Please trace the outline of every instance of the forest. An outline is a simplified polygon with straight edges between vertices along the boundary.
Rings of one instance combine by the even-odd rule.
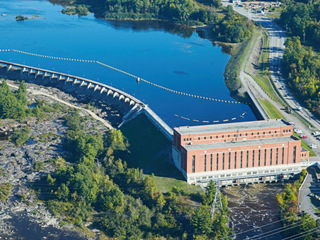
[[[285,30],[295,36],[299,36],[303,41],[303,42],[308,41],[312,41],[312,45],[313,44],[319,47],[320,41],[320,3],[308,2],[310,1],[302,2],[288,1],[285,8],[282,12],[280,18],[280,23]]]
[[[319,117],[320,117],[320,56],[310,47],[302,46],[301,42],[299,37],[288,38],[285,44],[286,47],[283,59],[283,70],[284,74],[288,81],[288,84],[292,87],[296,94],[306,105],[309,109]]]
[[[121,239],[151,239],[163,237],[173,239],[186,239],[192,236],[204,239],[215,239],[228,236],[231,231],[228,226],[228,210],[226,197],[222,197],[223,209],[212,218],[210,210],[215,195],[216,187],[212,181],[204,194],[196,194],[190,195],[175,186],[170,192],[162,193],[155,183],[153,175],[145,175],[141,169],[127,167],[126,162],[117,157],[126,149],[127,143],[120,130],[112,130],[105,136],[98,134],[86,134],[83,118],[75,111],[65,116],[64,120],[68,129],[63,146],[64,150],[70,153],[67,158],[58,157],[53,161],[56,171],[45,175],[33,186],[40,199],[44,200],[52,213],[62,219],[62,224],[75,224],[79,229],[86,230],[85,223],[92,222],[94,227],[103,231],[106,236]]]
[[[199,0],[197,1],[191,0],[119,0],[115,1],[111,0],[88,0],[64,1],[50,0],[50,2],[60,4],[64,6],[72,6],[62,10],[62,13],[71,14],[86,15],[88,10],[94,13],[96,17],[112,20],[160,20],[169,21],[173,23],[191,26],[207,25],[212,25],[217,40],[221,41],[239,43],[249,38],[253,32],[254,24],[246,18],[233,11],[232,7],[223,8],[220,0]]]

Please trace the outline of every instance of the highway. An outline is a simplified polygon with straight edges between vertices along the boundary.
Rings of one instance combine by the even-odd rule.
[[[240,74],[240,79],[250,85],[251,89],[254,89],[259,96],[266,99],[271,102],[274,106],[280,110],[282,114],[287,120],[295,123],[295,127],[302,130],[303,134],[307,136],[307,139],[304,139],[308,145],[313,144],[317,145],[317,149],[313,149],[319,157],[320,155],[320,141],[316,140],[311,134],[313,132],[320,129],[320,121],[308,110],[300,105],[298,101],[294,96],[286,85],[281,73],[281,62],[283,57],[285,46],[286,36],[282,29],[272,21],[272,19],[268,18],[263,14],[253,13],[251,9],[246,9],[242,7],[235,6],[235,4],[230,3],[227,1],[222,1],[223,6],[232,5],[234,10],[240,14],[259,24],[268,32],[270,41],[269,45],[270,51],[269,55],[270,69],[272,80],[282,96],[297,115],[299,115],[308,121],[312,126],[307,127],[305,122],[304,122],[294,114],[288,114],[285,111],[283,106],[277,102],[275,102],[267,96],[257,83],[256,84],[252,78],[242,70]],[[243,78],[241,75],[246,75]]]

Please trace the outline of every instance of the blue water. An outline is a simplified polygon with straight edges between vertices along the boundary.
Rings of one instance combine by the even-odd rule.
[[[94,18],[93,14],[83,17],[63,15],[60,11],[64,8],[46,1],[34,0],[0,0],[0,14],[7,14],[8,16],[0,18],[0,48],[12,48],[29,52],[60,57],[97,60],[131,73],[155,83],[175,90],[208,97],[233,101],[224,82],[223,73],[230,56],[224,53],[221,48],[215,46],[208,40],[202,38],[194,31],[180,29],[169,24],[156,22],[133,22],[107,21]],[[83,63],[63,61],[35,57],[12,52],[5,53],[1,52],[0,59],[6,60],[86,77],[116,87],[129,93],[146,103],[171,127],[185,125],[206,124],[201,121],[220,121],[236,117],[236,121],[247,121],[256,119],[249,107],[245,105],[221,103],[214,102],[177,95],[144,83],[137,84],[134,79],[94,63]],[[15,21],[15,16],[20,14],[30,16],[34,14],[40,15],[39,18],[19,22]],[[199,120],[200,122],[189,121],[176,117],[175,114],[191,119]],[[238,117],[246,111],[244,118]]]

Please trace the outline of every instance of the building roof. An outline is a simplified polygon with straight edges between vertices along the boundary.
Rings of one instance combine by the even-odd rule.
[[[281,119],[276,119],[278,120],[272,120],[254,121],[246,122],[230,123],[222,124],[206,125],[198,126],[182,127],[174,128],[180,135],[197,134],[216,133],[221,132],[238,131],[256,129],[274,128],[287,126],[291,124],[288,124],[288,123]]]
[[[252,146],[268,144],[281,143],[297,141],[300,140],[294,137],[277,137],[275,138],[266,138],[251,140],[242,141],[230,142],[218,142],[220,143],[215,142],[203,144],[199,144],[183,145],[184,148],[189,151],[192,150],[207,150],[211,149],[228,148],[246,146]]]

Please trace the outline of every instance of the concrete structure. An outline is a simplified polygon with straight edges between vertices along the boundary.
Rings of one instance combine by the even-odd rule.
[[[286,178],[301,171],[301,162],[308,161],[309,157],[309,152],[301,148],[301,141],[293,136],[293,126],[282,120],[265,120],[259,121],[201,126],[189,127],[180,127],[174,129],[173,158],[176,166],[183,174],[188,183],[206,183],[211,180],[219,181],[220,185],[233,185],[260,182],[266,182],[277,181],[279,177]]]
[[[108,85],[91,80],[85,78],[63,73],[15,63],[0,60],[0,77],[16,80],[16,79],[47,86],[56,87],[64,91],[75,94],[79,97],[102,102],[115,107],[122,113],[121,122],[131,119],[141,113],[144,113],[159,130],[172,142],[173,130],[155,113],[146,105],[138,99],[127,93]]]

